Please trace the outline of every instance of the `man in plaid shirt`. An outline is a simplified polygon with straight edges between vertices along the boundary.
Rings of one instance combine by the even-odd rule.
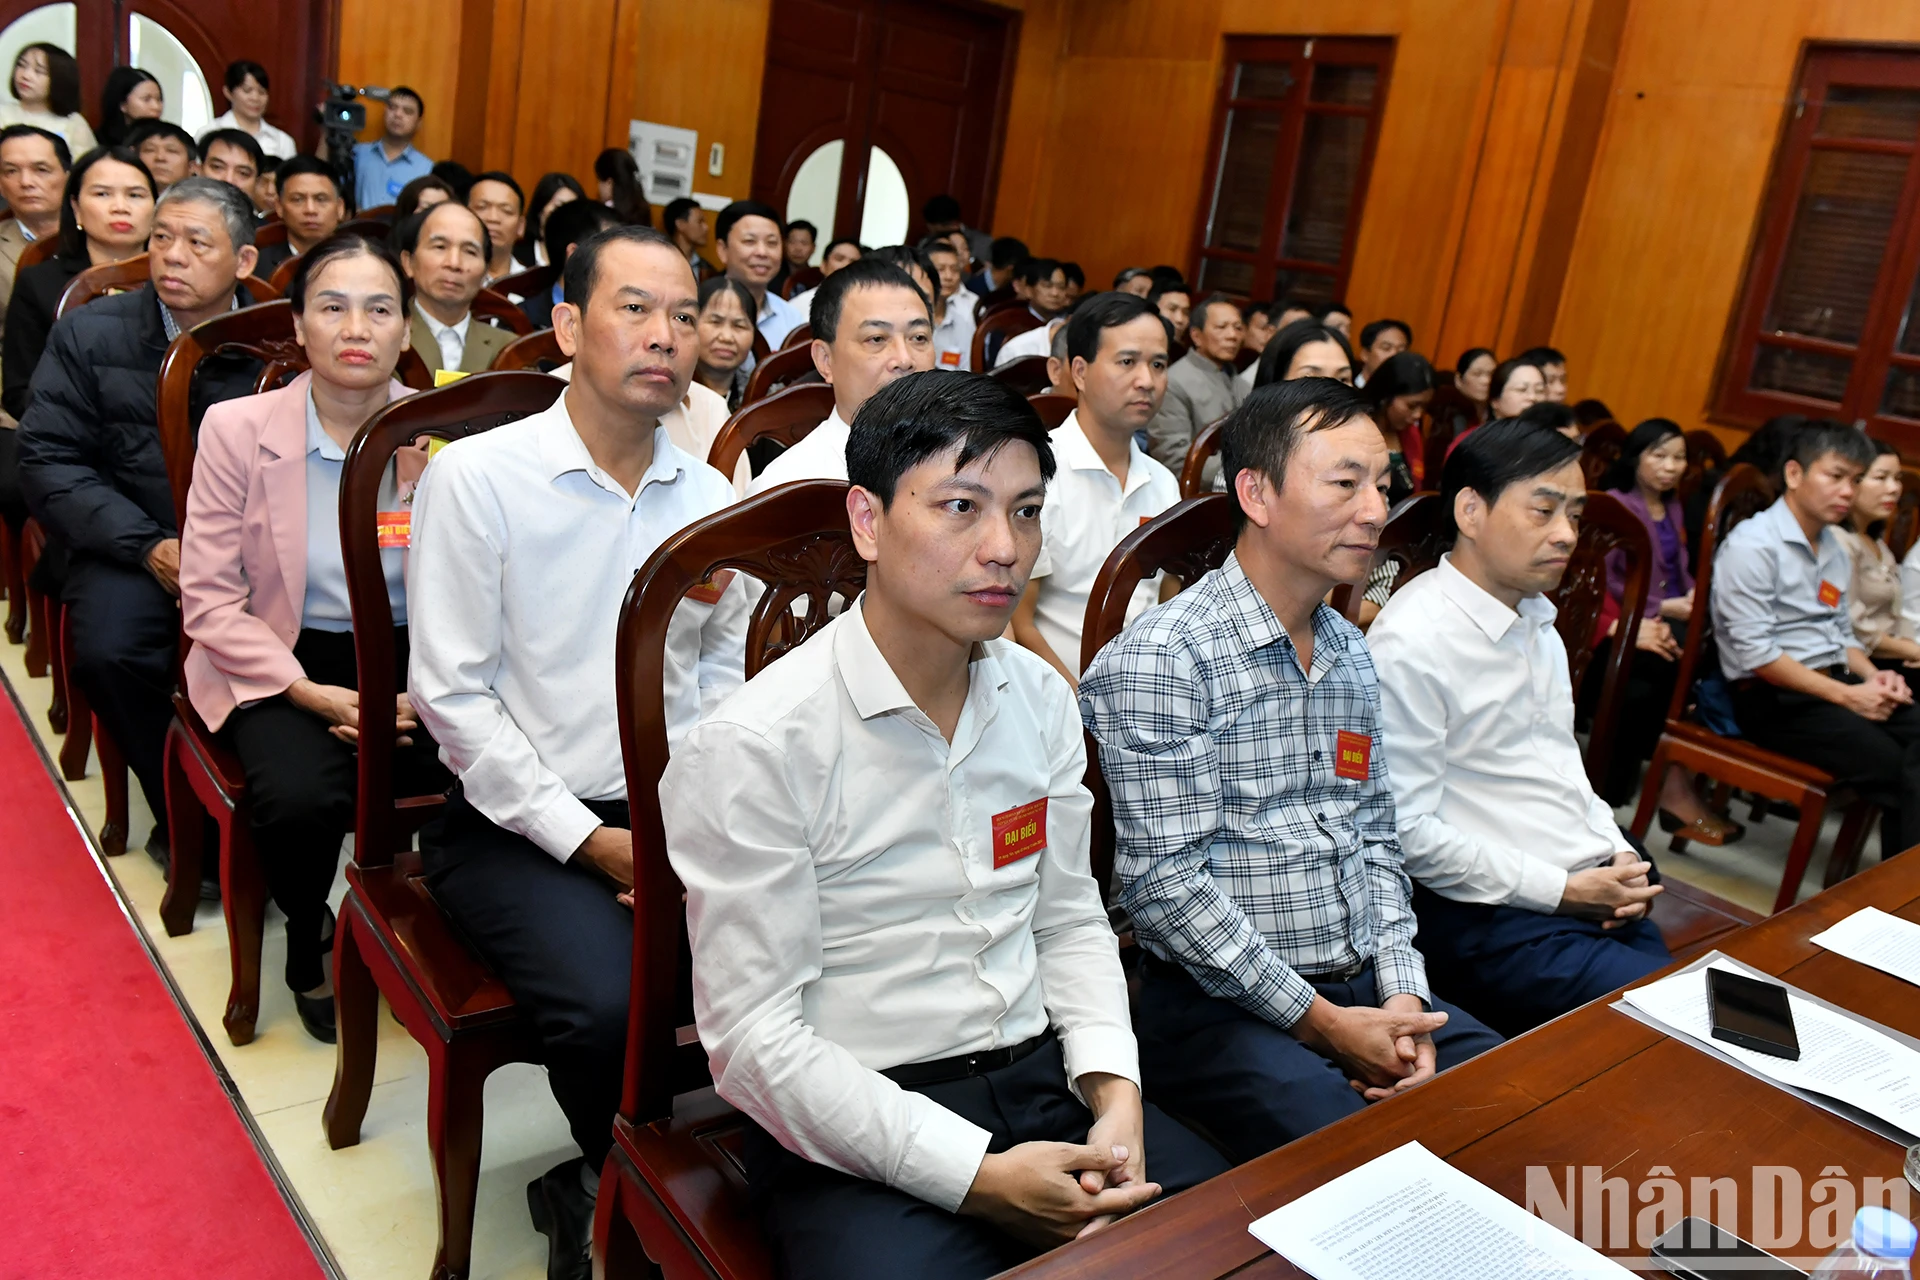
[[[1261,388],[1227,421],[1221,438],[1240,531],[1233,555],[1181,595],[1147,613],[1099,654],[1080,686],[1082,718],[1097,742],[1118,829],[1116,880],[1146,957],[1136,1020],[1147,1092],[1204,1128],[1244,1161],[1414,1085],[1500,1041],[1471,1016],[1432,998],[1419,952],[1381,741],[1377,679],[1361,633],[1321,601],[1334,585],[1363,577],[1386,517],[1387,447],[1357,394],[1331,379],[1301,379]]]

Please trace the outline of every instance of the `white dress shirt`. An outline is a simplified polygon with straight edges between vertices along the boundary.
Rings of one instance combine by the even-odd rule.
[[[472,312],[465,314],[457,324],[449,326],[439,321],[424,308],[419,308],[418,312],[439,347],[442,368],[448,370],[460,370],[463,361],[467,335],[472,321]]]
[[[1127,534],[1180,501],[1179,483],[1169,470],[1130,442],[1125,486],[1098,456],[1077,420],[1077,409],[1050,436],[1058,469],[1048,488],[1041,514],[1043,545],[1031,577],[1037,585],[1035,616],[1037,628],[1064,664],[1079,671],[1084,619],[1092,586],[1113,549]],[[1158,602],[1160,578],[1158,574],[1138,584],[1125,615],[1129,623]]]
[[[1027,330],[1005,341],[994,361],[994,368],[1002,367],[1022,358],[1050,355],[1054,330],[1066,320],[1062,318],[1055,321],[1046,322],[1033,329]]]
[[[664,428],[655,427],[653,461],[632,496],[595,464],[571,422],[564,394],[549,410],[446,446],[428,467],[415,497],[408,591],[411,618],[409,687],[414,706],[476,809],[495,824],[525,836],[563,862],[600,823],[580,801],[624,798],[625,784],[614,684],[615,641],[620,610],[633,575],[667,537],[734,501],[728,481],[675,446]],[[684,599],[669,626],[665,691],[669,743],[677,743],[703,712],[740,685],[748,606],[744,580],[736,576],[715,606]]]
[[[1254,386],[1260,363],[1259,359],[1255,359],[1246,366],[1236,377],[1251,390]]]
[[[298,149],[294,139],[287,133],[262,120],[257,132],[249,130],[240,122],[234,112],[230,110],[211,121],[203,133],[232,128],[250,133],[267,156],[276,159],[287,159],[296,155]]]
[[[339,491],[344,469],[345,451],[324,431],[310,387],[306,399],[306,489],[307,493],[306,578],[301,627],[333,632],[351,632],[353,621],[340,532]],[[395,626],[407,624],[404,571],[407,552],[403,547],[381,548],[380,557]],[[394,468],[390,465],[381,481],[379,510],[388,511],[400,509]]]
[[[1566,652],[1554,623],[1556,608],[1541,595],[1525,597],[1516,613],[1454,568],[1449,557],[1393,594],[1366,634],[1382,692],[1382,734],[1406,872],[1448,899],[1553,912],[1561,901],[1569,873],[1605,864],[1629,845],[1589,781],[1574,734],[1574,709]]]
[[[819,286],[814,286],[786,300],[787,304],[797,315],[797,323],[811,323],[811,308],[813,300],[817,293]]]
[[[1017,1044],[1056,1027],[1070,1084],[1091,1071],[1140,1078],[1116,942],[1089,869],[1090,809],[1081,724],[1068,685],[1040,659],[1001,639],[975,646],[966,701],[950,744],[908,695],[870,636],[860,602],[756,678],[690,732],[659,784],[668,853],[686,888],[696,1021],[719,1094],[804,1158],[900,1189],[951,1212],[961,1204],[988,1146],[988,1132],[877,1072],[889,1067]],[[996,818],[1044,801],[1043,848],[996,869]]]
[[[947,302],[940,323],[934,328],[933,341],[936,368],[971,372],[971,350],[977,326],[973,313],[977,298],[962,285]]]
[[[846,446],[850,437],[850,425],[841,419],[836,408],[827,419],[801,440],[772,461],[748,486],[748,496],[754,496],[776,485],[795,481],[824,479],[847,482]]]

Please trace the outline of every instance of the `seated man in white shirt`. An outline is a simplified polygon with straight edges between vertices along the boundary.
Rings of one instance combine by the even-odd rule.
[[[756,325],[771,350],[779,350],[790,331],[807,318],[769,286],[783,263],[785,251],[785,226],[774,209],[757,201],[739,200],[728,204],[717,216],[715,224],[716,252],[726,274],[741,282],[757,300]]]
[[[549,410],[450,445],[435,457],[416,496],[407,592],[412,638],[409,692],[459,784],[437,829],[423,836],[423,862],[436,899],[528,1014],[543,1043],[551,1088],[586,1159],[566,1162],[528,1186],[534,1219],[550,1237],[549,1277],[586,1277],[593,1198],[620,1096],[628,1010],[633,915],[615,897],[632,885],[632,847],[614,689],[615,640],[619,611],[632,576],[664,539],[734,500],[727,480],[674,445],[660,422],[689,389],[697,353],[695,288],[688,262],[671,241],[649,227],[622,226],[587,237],[566,264],[555,335],[574,363],[568,388]],[[666,694],[669,742],[677,744],[701,713],[740,685],[746,614],[744,584],[735,579],[715,601],[684,600],[669,631]]]
[[[931,236],[922,241],[919,249],[935,272],[937,288],[934,340],[937,368],[970,372],[971,348],[977,325],[973,313],[977,299],[963,284],[965,261],[951,239]]]
[[[1134,435],[1153,419],[1165,395],[1172,328],[1143,300],[1130,293],[1110,292],[1086,299],[1066,327],[1069,360],[1079,405],[1049,437],[1060,468],[1042,515],[1043,553],[1013,618],[1013,638],[1051,663],[1074,686],[1079,681],[1083,620],[1094,581],[1116,545],[1131,531],[1181,501],[1177,477],[1139,448]],[[1158,601],[1160,580],[1141,582],[1128,609],[1129,622]]]
[[[1458,533],[1454,548],[1437,567],[1395,592],[1367,633],[1381,689],[1383,735],[1406,869],[1416,882],[1417,945],[1426,957],[1435,986],[1509,1035],[1525,1030],[1668,965],[1670,954],[1646,912],[1660,888],[1643,850],[1621,831],[1589,782],[1577,741],[1566,652],[1545,593],[1558,585],[1576,543],[1586,494],[1579,444],[1543,427],[1511,420],[1477,430],[1448,458],[1442,494]]]
[[[395,233],[402,263],[415,287],[410,335],[411,346],[430,370],[484,371],[514,336],[511,332],[474,319],[471,308],[483,287],[492,246],[489,233],[478,214],[461,204],[446,200],[403,222]]]
[[[869,255],[839,270],[818,288],[811,315],[811,353],[817,372],[834,389],[835,409],[818,427],[769,464],[749,487],[749,497],[782,483],[813,479],[847,480],[846,450],[851,423],[864,402],[878,389],[909,373],[932,369],[934,357],[931,303],[907,273],[894,264]]]
[[[1090,870],[1084,744],[1070,689],[1039,659],[1000,638],[1040,548],[1040,511],[1054,460],[1038,417],[1010,387],[975,376],[930,371],[893,382],[864,407],[849,444],[848,518],[868,571],[865,593],[835,621],[753,680],[690,733],[660,782],[667,850],[687,892],[696,1021],[719,1094],[751,1116],[744,1164],[785,1278],[985,1277],[1227,1167],[1215,1151],[1139,1098],[1137,1052],[1115,940]]]

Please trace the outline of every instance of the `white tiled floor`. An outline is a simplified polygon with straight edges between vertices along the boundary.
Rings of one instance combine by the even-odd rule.
[[[140,851],[152,824],[136,786],[132,786],[132,852],[108,864],[240,1092],[291,1185],[349,1280],[421,1280],[431,1263],[436,1239],[433,1181],[425,1144],[426,1087],[424,1053],[389,1016],[380,1017],[379,1071],[359,1146],[338,1152],[327,1149],[320,1120],[334,1071],[334,1051],[307,1038],[279,979],[285,950],[277,911],[270,911],[263,961],[262,1005],[256,1041],[239,1049],[228,1043],[221,1025],[229,979],[225,929],[217,904],[202,904],[191,935],[168,939],[157,913],[165,882],[156,865]],[[533,1231],[526,1208],[524,1184],[550,1166],[577,1153],[539,1067],[516,1065],[497,1071],[486,1086],[486,1130],[473,1257],[472,1280],[537,1280],[545,1274],[544,1240]],[[1740,844],[1673,855],[1656,827],[1648,845],[1667,873],[1763,913],[1770,909],[1794,829],[1791,821],[1777,817],[1752,826]],[[22,648],[0,642],[0,666],[28,709],[31,725],[54,755],[59,746],[45,720],[51,681],[26,677]],[[84,780],[67,784],[84,819],[97,831],[105,808],[96,762]],[[1839,818],[1831,816],[1800,896],[1816,892]],[[1865,862],[1877,857],[1878,841],[1870,839]],[[1623,825],[1632,819],[1631,807],[1616,812]],[[332,900],[338,904],[344,884],[337,880]]]
[[[334,1050],[305,1035],[281,978],[285,947],[278,911],[270,908],[264,948],[261,1009],[255,1041],[241,1048],[229,1045],[221,1021],[230,980],[224,923],[217,904],[202,904],[190,935],[169,939],[157,914],[165,883],[160,869],[141,851],[152,823],[136,784],[131,786],[131,851],[108,865],[270,1146],[291,1187],[349,1280],[425,1280],[437,1241],[434,1185],[424,1137],[427,1099],[424,1053],[383,1010],[376,1083],[358,1146],[337,1152],[327,1148],[320,1119],[334,1074]],[[545,1274],[545,1240],[531,1228],[524,1184],[557,1162],[578,1155],[540,1067],[514,1064],[493,1074],[485,1089],[486,1124],[471,1277],[475,1280],[540,1280]],[[0,641],[0,665],[51,756],[60,744],[45,720],[52,682],[26,677],[23,648]],[[84,820],[97,832],[105,810],[97,762],[90,759],[87,778],[66,784]],[[337,879],[332,899],[337,905],[345,886]]]

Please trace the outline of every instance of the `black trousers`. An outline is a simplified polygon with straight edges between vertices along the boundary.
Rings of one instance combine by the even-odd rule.
[[[616,887],[574,859],[562,863],[526,838],[498,827],[473,808],[456,788],[442,821],[422,833],[422,857],[430,889],[456,926],[531,1015],[544,1047],[551,1088],[589,1165],[597,1171],[608,1153],[623,1080],[633,940],[633,912],[616,901]],[[588,802],[588,806],[607,827],[629,827],[627,802]]]
[[[1636,799],[1641,767],[1650,760],[1664,726],[1678,672],[1677,662],[1646,650],[1636,649],[1626,675],[1627,690],[1616,726],[1611,758],[1599,794],[1611,807],[1625,804]],[[1596,712],[1614,639],[1609,637],[1596,646],[1579,694],[1583,719]],[[1668,624],[1681,645],[1685,642],[1685,622]]]
[[[0,520],[17,536],[29,515],[21,485],[17,457],[17,430],[0,428]]]
[[[162,757],[164,738],[173,715],[171,703],[180,619],[178,603],[149,571],[76,553],[68,566],[62,596],[71,614],[75,648],[71,678],[78,684],[138,780],[151,813],[158,819],[165,813]]]
[[[330,734],[326,722],[280,695],[234,711],[225,727],[245,772],[251,802],[253,837],[269,892],[286,916],[287,952],[285,978],[295,992],[311,991],[325,980],[330,933],[327,903],[344,837],[354,826],[358,755],[353,747]],[[357,672],[351,632],[301,631],[293,651],[310,681],[357,689]],[[453,779],[436,759],[437,747],[421,727],[409,733],[414,745],[395,750],[395,785],[397,795],[423,795],[448,789]],[[403,686],[408,652],[405,628],[396,631],[396,667]]]
[[[1883,809],[1881,836],[1883,858],[1920,843],[1920,705],[1897,707],[1886,721],[1876,722],[1812,695],[1786,691],[1756,678],[1733,687],[1734,713],[1743,733],[1757,745],[1817,766]],[[1860,683],[1860,678],[1850,673],[1840,677],[1848,683]]]
[[[750,1187],[775,1250],[779,1274],[786,1280],[894,1280],[970,1280],[990,1276],[1033,1257],[1039,1251],[974,1218],[957,1216],[902,1191],[818,1165],[788,1151],[758,1126],[746,1129],[744,1156]],[[1053,1041],[1006,1068],[962,1080],[922,1086],[915,1090],[991,1133],[989,1151],[997,1153],[1027,1141],[1084,1142],[1094,1117],[1069,1091],[1059,1044]],[[1170,1195],[1228,1170],[1221,1153],[1149,1103],[1143,1108],[1146,1174]]]
[[[1203,1127],[1242,1163],[1366,1108],[1368,1102],[1351,1086],[1344,1069],[1280,1027],[1229,1001],[1209,995],[1185,970],[1157,959],[1143,965],[1143,982],[1135,1017],[1146,1089],[1177,1114]],[[1433,1034],[1438,1070],[1446,1070],[1500,1043],[1501,1037],[1464,1011],[1435,997],[1429,1007],[1449,1015],[1447,1024]],[[1372,964],[1348,982],[1314,982],[1317,994],[1342,1007],[1379,1007],[1380,999]]]

